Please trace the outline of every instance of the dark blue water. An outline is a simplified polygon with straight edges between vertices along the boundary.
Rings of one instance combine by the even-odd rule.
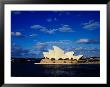
[[[100,64],[82,64],[66,65],[60,65],[62,64],[58,65],[45,65],[47,64],[43,65],[39,65],[31,63],[15,63],[11,65],[11,76],[14,77],[99,77],[100,75]]]

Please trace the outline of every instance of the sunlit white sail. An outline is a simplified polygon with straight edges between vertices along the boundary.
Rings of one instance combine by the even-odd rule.
[[[68,58],[69,59],[74,59],[79,60],[83,55],[74,56],[74,52],[73,51],[67,52],[65,54],[64,50],[63,50],[60,48],[56,46],[53,46],[53,50],[49,50],[48,52],[43,52],[44,58],[49,58],[50,59],[55,58],[53,59],[57,60],[61,58],[64,59]]]

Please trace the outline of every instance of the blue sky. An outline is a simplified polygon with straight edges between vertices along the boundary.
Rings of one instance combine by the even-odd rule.
[[[16,57],[26,58],[31,57],[38,58],[43,57],[42,52],[44,51],[48,51],[48,49],[52,49],[53,44],[54,45],[58,46],[64,50],[67,51],[75,51],[75,52],[77,55],[82,54],[86,57],[91,56],[100,56],[100,12],[98,11],[12,11],[11,14],[11,51],[12,57]]]

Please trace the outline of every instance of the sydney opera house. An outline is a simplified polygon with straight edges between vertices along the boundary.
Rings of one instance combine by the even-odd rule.
[[[58,63],[56,64],[60,63],[58,64],[62,63],[60,64],[65,63],[76,63],[79,59],[83,57],[83,55],[79,55],[75,56],[73,51],[67,52],[63,52],[65,51],[60,48],[56,46],[53,46],[53,49],[48,51],[49,52],[43,52],[44,58],[39,62],[42,63],[56,63],[54,64]]]

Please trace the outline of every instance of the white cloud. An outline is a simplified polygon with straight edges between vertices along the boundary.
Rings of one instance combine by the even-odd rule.
[[[43,28],[45,29],[40,29],[40,31],[50,34],[54,34],[57,30],[58,29],[49,29]]]
[[[100,42],[98,40],[90,39],[80,39],[76,41],[76,43],[83,44],[98,44]]]
[[[90,40],[86,39],[80,39],[76,42],[79,43],[86,43]]]
[[[39,25],[33,25],[29,28],[36,29],[39,31],[50,34],[54,34],[56,31],[63,32],[74,32],[70,26],[68,25],[62,25],[62,27],[55,29],[49,29],[43,26]],[[53,19],[56,20],[58,19]]]
[[[44,29],[46,28],[40,25],[33,25],[29,28],[36,29]]]
[[[56,32],[58,30],[56,29],[50,29],[52,30],[48,30],[47,33],[52,34]]]
[[[22,35],[21,32],[16,32],[16,36],[21,36]]]
[[[68,26],[70,25],[64,25],[58,29],[60,30],[58,31],[63,32],[74,32],[71,27]]]
[[[14,36],[22,36],[21,32],[11,32],[11,35]]]
[[[90,20],[90,21],[86,23],[82,23],[84,29],[93,30],[94,30],[100,27],[100,23],[96,21],[92,20]]]
[[[47,28],[40,25],[33,25],[29,28],[35,29],[39,29],[38,30],[45,33],[52,34],[56,32],[58,30],[56,29],[47,29]]]

